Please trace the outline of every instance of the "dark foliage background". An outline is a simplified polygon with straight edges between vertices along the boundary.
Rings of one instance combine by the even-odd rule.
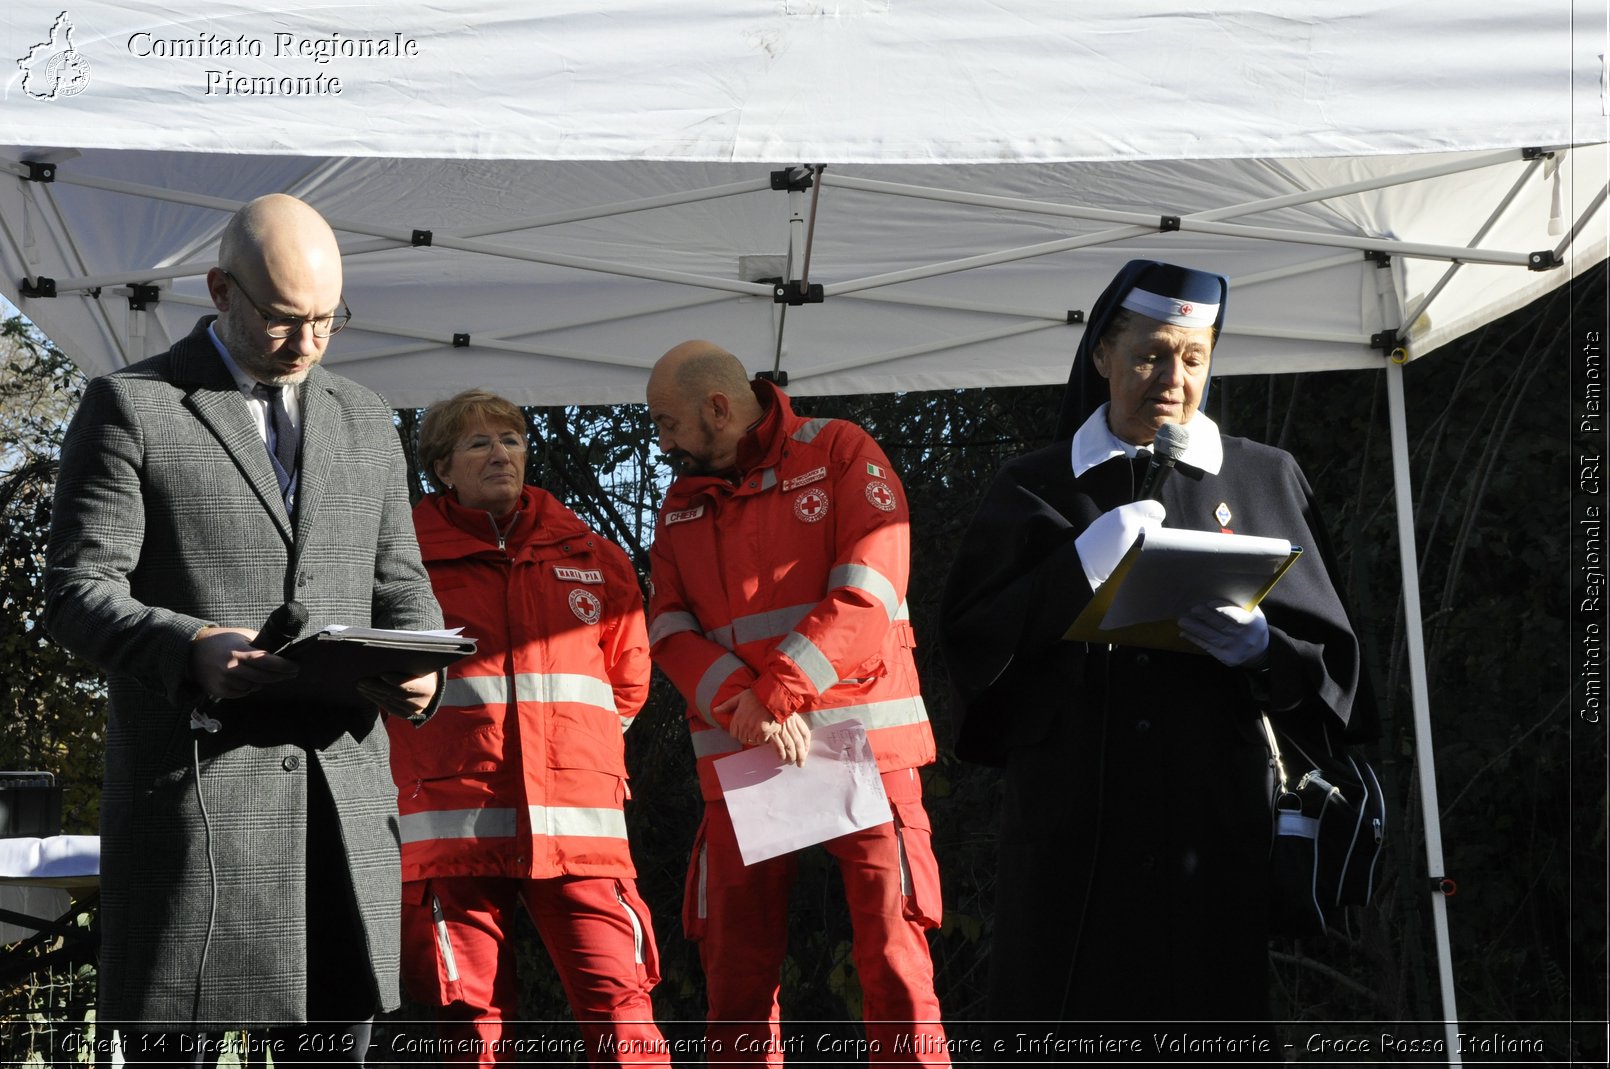
[[[1459,1009],[1464,1021],[1532,1021],[1555,1055],[1603,1056],[1603,1027],[1573,1035],[1569,1021],[1604,1021],[1606,1002],[1606,783],[1603,727],[1578,722],[1569,703],[1574,661],[1567,634],[1570,558],[1571,351],[1585,329],[1605,329],[1606,283],[1604,267],[1406,369],[1411,455],[1446,874],[1458,880],[1459,894],[1447,900]],[[1273,944],[1276,1008],[1286,1020],[1329,1022],[1439,1022],[1441,1015],[1407,673],[1383,370],[1224,379],[1214,383],[1208,411],[1229,432],[1276,444],[1298,455],[1325,510],[1382,704],[1384,733],[1372,756],[1393,802],[1389,847],[1375,905],[1326,939]],[[943,752],[924,777],[947,896],[945,924],[932,938],[942,1005],[954,1021],[978,1020],[991,938],[998,776],[948,754],[953,720],[934,623],[950,556],[983,488],[1004,459],[1047,442],[1060,387],[798,399],[802,412],[857,419],[884,445],[906,484],[915,532],[909,600],[920,641],[919,660]],[[53,770],[66,786],[65,831],[95,832],[104,694],[97,674],[53,645],[38,627],[40,570],[59,433],[83,383],[76,370],[20,319],[10,319],[0,335],[0,768]],[[701,968],[679,924],[683,876],[700,809],[680,702],[658,674],[652,701],[627,738],[634,799],[628,814],[643,893],[654,910],[664,975],[655,1003],[671,1034],[696,1035],[703,1012]],[[663,485],[643,407],[527,409],[533,448],[528,473],[645,565],[651,520]],[[812,851],[801,868],[783,997],[788,1020],[838,1020],[859,1015],[859,992],[849,960],[849,924],[831,862]],[[523,946],[522,1014],[531,1021],[566,1022],[567,1005],[532,931]],[[418,411],[397,414],[410,460]],[[424,1016],[406,1009],[394,1027]]]

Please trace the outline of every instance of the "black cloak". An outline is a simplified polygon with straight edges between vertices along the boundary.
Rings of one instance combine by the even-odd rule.
[[[995,1019],[1115,1021],[1259,1020],[1268,1017],[1266,871],[1271,832],[1269,761],[1258,718],[1264,710],[1287,723],[1341,735],[1373,730],[1373,706],[1360,698],[1361,652],[1333,578],[1329,547],[1306,480],[1289,453],[1226,436],[1219,474],[1179,471],[1163,486],[1164,526],[1283,537],[1306,552],[1261,604],[1271,628],[1267,664],[1259,670],[1228,667],[1206,655],[1069,642],[1061,636],[1092,596],[1074,541],[1100,514],[1135,499],[1145,463],[1116,456],[1075,478],[1068,440],[1012,460],[1000,471],[964,537],[945,592],[943,642],[960,706],[958,756],[1007,769],[988,1011]],[[1084,370],[1096,338],[1086,336],[1069,388],[1065,414],[1099,406]],[[1096,306],[1102,327],[1135,274],[1121,275]]]

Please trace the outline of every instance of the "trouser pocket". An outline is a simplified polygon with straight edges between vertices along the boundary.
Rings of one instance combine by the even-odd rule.
[[[883,780],[893,813],[900,858],[902,899],[905,918],[928,928],[939,927],[943,918],[943,904],[938,864],[932,849],[930,820],[921,799],[921,782],[914,768],[885,774]]]
[[[703,940],[705,933],[706,919],[708,915],[707,890],[709,874],[707,840],[708,816],[704,816],[701,821],[692,849],[688,871],[685,881],[682,914],[683,931],[686,938],[693,941]]]
[[[459,950],[455,945],[444,907],[429,880],[405,882],[402,910],[402,970],[404,984],[411,999],[430,1005],[445,1006],[464,999]]]
[[[658,953],[649,910],[632,881],[616,881],[616,898],[632,929],[634,944],[634,959],[651,987],[661,980]]]

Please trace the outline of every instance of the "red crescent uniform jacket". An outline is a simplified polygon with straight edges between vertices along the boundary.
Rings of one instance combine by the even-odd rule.
[[[461,507],[445,495],[432,495],[419,502],[413,513],[421,551],[446,623],[478,639],[477,652],[451,666],[439,709],[421,728],[388,720],[401,826],[403,880],[480,875],[538,879],[561,876],[633,876],[623,806],[628,794],[622,735],[646,700],[650,671],[640,589],[628,557],[543,490],[527,486],[503,548],[488,513]]]
[[[650,640],[654,659],[687,701],[687,714],[704,798],[722,798],[712,761],[742,747],[728,732],[732,719],[712,710],[749,687],[776,716],[805,715],[811,728],[855,718],[863,721],[882,772],[930,764],[936,751],[911,650],[915,643],[905,600],[909,563],[909,516],[902,488],[882,450],[860,427],[844,420],[796,417],[783,391],[761,380],[752,384],[767,413],[738,447],[740,479],[686,475],[673,482],[658,518],[652,560]]]

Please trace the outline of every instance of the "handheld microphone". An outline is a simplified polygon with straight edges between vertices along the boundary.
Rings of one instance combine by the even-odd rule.
[[[1158,428],[1152,447],[1152,454],[1136,500],[1159,500],[1160,491],[1168,475],[1173,471],[1189,445],[1189,431],[1183,425],[1168,423]]]
[[[294,641],[305,627],[308,619],[307,611],[301,603],[293,600],[283,604],[272,612],[250,645],[254,648],[277,654]],[[202,696],[191,711],[190,727],[216,734],[223,725],[210,714],[220,708],[220,700],[209,696]]]
[[[251,644],[255,648],[277,654],[300,636],[308,620],[308,612],[299,601],[289,600],[272,612]]]

